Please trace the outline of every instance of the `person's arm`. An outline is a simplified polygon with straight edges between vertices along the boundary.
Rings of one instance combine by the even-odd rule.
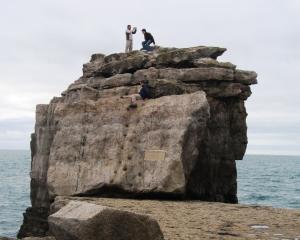
[[[131,29],[132,34],[136,34],[137,30],[136,26],[135,28],[134,26],[132,30]]]
[[[155,45],[155,41],[152,35],[153,34],[150,34],[150,38],[152,43]]]

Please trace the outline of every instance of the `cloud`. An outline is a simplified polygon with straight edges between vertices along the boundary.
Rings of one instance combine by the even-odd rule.
[[[34,120],[33,118],[25,118],[21,119],[11,119],[1,120],[0,118],[0,149],[29,149],[30,139],[30,133],[33,132],[33,128]]]
[[[249,152],[272,153],[275,148],[277,152],[296,152],[300,142],[295,136],[300,133],[299,129],[300,117],[298,112],[300,86],[298,76],[300,76],[300,31],[300,19],[299,14],[300,4],[299,0],[247,0],[243,1],[235,0],[195,0],[179,1],[169,0],[159,1],[131,0],[125,1],[113,0],[109,1],[89,0],[84,2],[77,0],[29,1],[12,0],[1,4],[0,13],[1,40],[0,71],[0,147],[19,148],[28,147],[28,137],[33,128],[35,105],[39,103],[48,103],[53,96],[58,96],[67,86],[81,75],[82,64],[88,61],[91,54],[97,52],[108,53],[124,51],[124,27],[129,23],[141,28],[146,27],[155,37],[159,45],[168,46],[187,47],[197,45],[214,45],[227,47],[228,51],[219,59],[233,62],[243,69],[257,70],[259,76],[259,84],[252,87],[253,94],[246,104],[248,113]],[[134,47],[138,49],[143,36],[138,33],[134,40]],[[295,139],[291,145],[291,138]],[[274,139],[280,139],[277,143]]]

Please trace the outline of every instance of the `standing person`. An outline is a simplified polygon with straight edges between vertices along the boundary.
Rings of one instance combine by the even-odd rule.
[[[145,41],[142,42],[142,44],[143,48],[140,50],[152,51],[153,49],[154,48],[150,46],[153,42],[153,45],[155,45],[155,41],[151,33],[147,32],[146,29],[142,29],[142,33],[144,34]]]
[[[135,26],[132,30],[131,25],[129,25],[127,26],[126,35],[126,43],[125,52],[127,53],[132,51],[133,45],[133,37],[132,35],[136,33],[136,29]]]

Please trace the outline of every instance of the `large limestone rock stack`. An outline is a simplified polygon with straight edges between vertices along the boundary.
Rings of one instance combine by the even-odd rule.
[[[236,167],[235,160],[242,159],[247,145],[246,111],[243,102],[252,94],[249,85],[256,84],[256,72],[239,70],[231,63],[218,62],[216,58],[224,52],[224,48],[199,46],[191,48],[178,49],[174,48],[159,48],[150,54],[139,51],[109,55],[95,54],[83,68],[83,76],[72,84],[63,92],[61,97],[55,97],[48,105],[37,105],[35,132],[32,136],[31,200],[33,205],[25,213],[24,222],[19,235],[44,235],[48,228],[49,206],[56,196],[105,196],[112,197],[193,199],[237,203]],[[127,109],[131,99],[122,97],[138,93],[140,80],[149,82],[151,99],[138,101],[137,109]]]

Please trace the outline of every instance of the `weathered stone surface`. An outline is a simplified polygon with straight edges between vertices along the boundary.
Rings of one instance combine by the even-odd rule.
[[[235,81],[239,82],[240,83],[248,85],[257,84],[257,73],[253,71],[237,70],[235,72]]]
[[[200,46],[200,47],[187,48],[177,49],[166,51],[158,54],[156,58],[156,66],[163,67],[169,67],[171,66],[176,67],[189,66],[193,65],[193,61],[200,58],[205,58],[209,57],[215,59],[219,56],[223,54],[226,50],[225,48],[211,47]]]
[[[33,206],[27,210],[24,216],[24,223],[18,236],[44,236],[48,230],[47,216],[49,215],[50,203],[59,195],[126,197],[195,199],[237,203],[237,189],[235,160],[242,159],[247,145],[246,109],[243,102],[251,95],[250,85],[256,82],[256,73],[247,71],[235,70],[234,64],[217,62],[215,59],[224,52],[225,48],[208,47],[180,48],[158,48],[151,54],[140,52],[113,54],[106,56],[99,54],[93,55],[90,63],[85,65],[83,76],[74,82],[59,98],[55,98],[47,105],[38,105],[37,110],[35,132],[32,136],[31,202]],[[137,109],[127,109],[130,102],[130,95],[139,93],[140,81],[146,80],[149,84],[150,99],[137,101]],[[153,153],[158,151],[165,152],[164,158]]]
[[[112,96],[120,97],[135,94],[137,94],[140,88],[140,86],[127,86],[125,87],[119,87],[108,89],[103,89],[99,94],[99,98],[110,98]]]
[[[236,97],[240,99],[245,100],[251,95],[251,92],[250,87],[239,83],[233,82],[225,82],[221,83],[215,82],[202,82],[202,83],[195,85],[189,85],[191,84],[185,85],[185,92],[189,92],[190,93],[199,90],[205,91],[208,96],[215,98],[223,98],[223,99],[227,98]]]
[[[23,240],[56,240],[56,238],[54,237],[27,237],[25,238],[21,239]]]
[[[163,235],[156,220],[147,215],[137,214],[132,212],[120,210],[89,203],[76,201],[70,201],[68,204],[52,215],[48,217],[50,228],[50,232],[55,236],[57,240],[100,240],[104,239],[109,240],[164,240]]]
[[[229,69],[222,68],[208,67],[203,67],[201,68],[185,68],[181,69],[175,68],[166,68],[160,69],[152,68],[136,71],[133,77],[137,83],[140,80],[145,81],[149,81],[159,79],[169,79],[169,80],[173,79],[178,80],[184,82],[188,82],[211,81],[213,80],[218,81],[234,81],[234,74],[233,70]]]
[[[147,61],[147,56],[143,54],[137,54],[133,56],[130,56],[127,58],[123,60],[113,61],[106,63],[102,64],[98,70],[94,73],[95,76],[100,75],[106,76],[107,77],[112,76],[116,74],[126,73],[130,73],[135,71],[144,67]]]
[[[203,92],[197,92],[193,94],[174,96],[168,96],[144,102],[137,111],[128,113],[126,109],[126,99],[120,99],[100,100],[96,102],[81,102],[77,104],[56,104],[55,109],[55,120],[58,124],[51,147],[48,165],[47,184],[51,196],[61,195],[88,194],[92,192],[100,193],[108,187],[117,187],[123,191],[135,193],[148,193],[185,194],[186,181],[195,163],[198,151],[197,146],[201,142],[209,115],[208,103]],[[146,150],[160,150],[161,148],[167,152],[167,158],[163,161],[144,161],[144,155]],[[188,140],[186,137],[191,134],[191,130],[199,133]]]
[[[219,239],[230,240],[261,239],[265,240],[276,239],[299,239],[300,219],[300,210],[282,209],[260,206],[252,206],[232,204],[212,203],[196,201],[177,201],[139,200],[118,199],[104,198],[74,198],[58,197],[55,201],[54,206],[58,201],[62,207],[72,200],[82,201],[127,211],[131,211],[140,214],[148,214],[157,220],[160,226],[166,240],[196,240]],[[254,226],[265,226],[265,228],[254,228]]]
[[[22,238],[22,240],[57,240],[53,237],[25,237],[27,238]],[[16,238],[0,237],[0,240],[17,240]]]
[[[193,63],[195,67],[215,67],[224,68],[233,69],[233,71],[236,67],[237,66],[229,62],[219,62],[216,60],[212,58],[198,58],[200,59],[196,59]]]
[[[123,74],[118,74],[106,79],[101,79],[98,81],[94,81],[90,86],[94,88],[105,89],[123,86],[134,85],[138,84],[138,82],[134,81],[132,75],[133,74],[127,73]]]
[[[195,68],[177,69],[171,68],[161,69],[159,72],[159,76],[160,78],[169,79],[175,79],[180,80],[183,82],[189,82],[208,81],[212,80],[221,81],[233,81],[234,77],[233,72],[234,71],[230,69],[220,68],[208,67],[210,68]]]
[[[84,77],[88,77],[92,75],[98,68],[103,62],[104,64],[105,59],[105,55],[101,54],[93,54],[90,62],[83,65],[83,75]]]
[[[20,229],[17,237],[20,238],[30,236],[44,236],[47,234],[48,230],[48,225],[47,218],[49,214],[49,205],[50,203],[45,200],[43,201],[45,202],[33,202],[33,207],[31,207],[27,208],[25,213],[23,214],[24,216],[23,224]],[[36,193],[37,195],[36,189],[39,189],[40,192],[42,190],[38,188],[40,188],[43,185],[38,185],[37,181],[31,180],[31,190],[32,188],[31,196],[35,196]],[[42,204],[47,205],[46,207],[40,207],[38,206]],[[47,190],[47,189],[43,190],[46,194]],[[40,201],[42,201],[41,198]]]
[[[93,76],[104,76],[108,77],[116,74],[127,73],[131,73],[140,69],[152,67],[159,67],[157,68],[167,67],[194,66],[194,61],[200,58],[210,58],[215,59],[219,56],[223,54],[226,50],[225,48],[211,47],[200,46],[200,47],[187,48],[175,49],[169,49],[159,48],[150,55],[146,53],[137,51],[127,54],[124,53],[120,54],[113,54],[90,62],[84,65],[84,77],[95,75]]]
[[[167,79],[160,79],[156,80],[150,80],[149,83],[151,95],[153,98],[157,98],[168,95],[178,95],[186,93],[186,89],[185,86],[178,81],[171,80]]]
[[[151,67],[152,68],[140,70],[136,71],[133,75],[133,77],[136,82],[141,81],[147,81],[154,80],[159,78],[159,70],[155,68]]]

